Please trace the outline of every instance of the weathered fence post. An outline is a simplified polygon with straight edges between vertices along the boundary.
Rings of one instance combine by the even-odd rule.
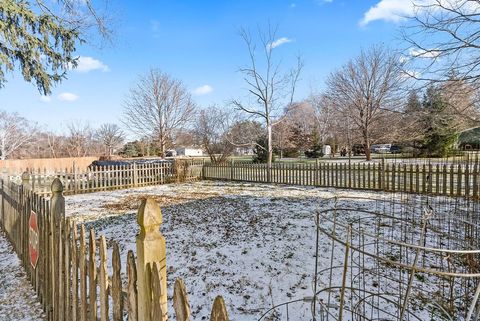
[[[227,312],[223,298],[224,297],[218,296],[217,296],[214,301],[213,307],[211,312],[210,321],[229,321],[228,313]]]
[[[380,189],[386,191],[386,175],[387,173],[385,165],[385,159],[386,158],[382,157],[381,168]]]
[[[5,203],[4,205],[5,192],[4,187],[5,189],[5,184],[3,179],[4,178],[0,179],[1,183],[1,209],[0,207],[1,213],[1,218],[0,227],[4,229],[4,231],[6,231],[5,228]]]
[[[136,187],[138,183],[138,178],[137,165],[134,161],[133,166],[133,187]]]
[[[28,171],[24,171],[21,176],[22,184],[25,188],[30,187],[30,175]],[[33,191],[33,188],[32,189]]]
[[[205,180],[205,159],[202,159],[201,171],[200,176],[201,176],[201,180]]]
[[[76,163],[77,162],[73,161],[73,167],[72,171],[73,175],[74,194],[77,194],[78,193],[77,184],[77,178],[76,167]]]
[[[187,294],[183,280],[178,277],[175,282],[174,288],[173,299],[173,306],[175,311],[176,321],[189,321],[190,317],[190,307]]]
[[[142,202],[137,215],[137,221],[140,226],[140,233],[136,236],[138,285],[138,320],[144,321],[148,321],[151,309],[149,299],[151,289],[151,285],[146,283],[146,268],[147,264],[156,262],[160,265],[161,287],[161,301],[162,320],[167,320],[167,296],[166,273],[166,244],[164,236],[160,233],[159,229],[162,222],[162,217],[161,210],[155,200],[148,198]]]
[[[51,186],[52,195],[51,200],[50,211],[51,225],[53,233],[53,250],[50,254],[49,262],[52,264],[53,279],[54,285],[52,289],[54,293],[53,307],[54,315],[58,319],[63,318],[63,308],[62,304],[63,298],[62,290],[63,288],[64,272],[62,268],[62,257],[58,254],[62,253],[62,223],[65,217],[65,200],[63,194],[63,185],[59,178],[55,178]]]
[[[59,178],[55,178],[51,186],[52,195],[51,202],[51,213],[56,227],[60,225],[61,220],[65,218],[65,199],[63,195],[63,185]]]

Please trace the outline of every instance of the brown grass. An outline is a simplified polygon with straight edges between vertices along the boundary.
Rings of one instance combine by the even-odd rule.
[[[187,194],[178,194],[174,196],[168,195],[153,195],[145,194],[129,195],[116,202],[108,203],[102,206],[108,210],[117,211],[136,210],[139,206],[142,201],[147,198],[153,198],[157,202],[160,207],[164,207],[188,202],[191,201],[205,199],[216,196],[218,194],[195,192],[190,192]]]

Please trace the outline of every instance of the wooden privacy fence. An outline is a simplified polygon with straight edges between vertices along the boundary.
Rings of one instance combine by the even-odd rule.
[[[203,178],[238,181],[287,184],[296,185],[331,187],[415,193],[479,198],[479,163],[469,164],[421,164],[363,163],[334,163],[317,161],[316,163],[272,163],[270,181],[267,176],[269,169],[267,164],[242,163],[230,162],[218,164],[205,164],[203,168]]]
[[[7,181],[1,180],[1,207],[0,226],[6,233],[21,261],[44,309],[48,321],[126,320],[137,321],[166,321],[167,316],[166,251],[165,241],[159,230],[162,220],[161,210],[153,199],[143,201],[138,211],[137,220],[140,227],[140,233],[137,237],[137,254],[129,251],[125,260],[125,272],[122,274],[122,263],[119,246],[113,239],[110,243],[113,250],[108,258],[107,239],[103,236],[98,237],[93,229],[86,231],[84,225],[77,226],[73,218],[65,217],[65,205],[61,180],[55,179],[51,187],[52,196],[49,200],[20,185]],[[190,307],[183,280],[177,278],[174,288],[173,305],[177,321],[190,320]],[[224,302],[220,296],[213,303],[211,321],[224,321],[228,319]]]
[[[12,180],[28,187],[36,193],[42,195],[50,195],[50,186],[55,178],[59,178],[63,182],[65,194],[75,194],[145,186],[162,184],[171,182],[188,181],[198,180],[201,176],[203,161],[178,160],[174,162],[150,163],[139,164],[135,163],[127,165],[93,166],[85,170],[81,170],[75,166],[69,169],[55,170],[55,174],[47,174],[46,170],[37,169],[25,172],[21,175],[11,177]]]

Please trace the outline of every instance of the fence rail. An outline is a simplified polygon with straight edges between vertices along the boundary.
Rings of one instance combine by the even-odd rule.
[[[84,225],[78,226],[73,219],[65,216],[65,205],[62,182],[57,178],[51,185],[51,196],[49,200],[25,187],[10,181],[0,180],[1,211],[0,224],[14,248],[43,307],[48,321],[85,321],[89,320],[114,321],[123,321],[125,316],[130,321],[167,321],[166,260],[165,242],[159,230],[162,221],[160,209],[153,199],[148,199],[143,202],[138,211],[137,220],[140,226],[140,234],[137,238],[137,254],[129,250],[126,260],[126,273],[122,274],[121,258],[118,244],[111,239],[112,249],[109,259],[106,237],[102,236],[98,237],[93,229],[86,231]],[[183,281],[178,278],[175,284],[173,304],[177,321],[185,321],[190,319],[190,307]],[[215,300],[210,321],[228,321],[228,316],[214,311],[226,311],[223,300]],[[38,260],[35,265],[32,253],[38,253]],[[111,269],[107,268],[107,261],[111,261]]]
[[[266,164],[242,163],[231,162],[218,164],[205,164],[203,168],[203,178],[225,180],[311,186],[345,188],[428,194],[479,198],[479,163],[470,164],[408,164],[374,163],[332,163],[328,162],[304,163],[272,163],[270,179],[268,173],[269,169]]]

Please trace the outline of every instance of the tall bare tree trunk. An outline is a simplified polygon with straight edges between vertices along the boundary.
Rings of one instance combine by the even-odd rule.
[[[267,125],[267,140],[268,150],[267,169],[267,181],[270,183],[272,180],[271,174],[272,170],[273,153],[272,138],[272,126],[270,122],[268,122]]]
[[[366,161],[371,161],[371,159],[370,138],[368,132],[368,130],[365,130],[364,135],[365,153],[366,157]]]

